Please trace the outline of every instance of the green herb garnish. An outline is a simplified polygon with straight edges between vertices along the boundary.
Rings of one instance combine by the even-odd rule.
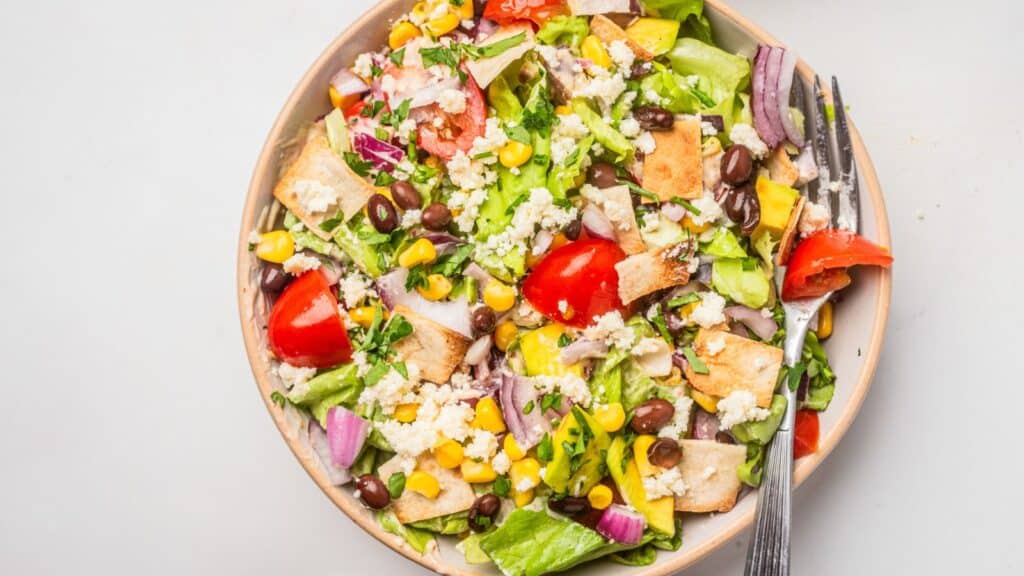
[[[406,482],[406,477],[404,473],[400,472],[395,472],[388,478],[387,485],[387,489],[389,494],[392,499],[397,499],[403,494]]]
[[[691,369],[698,374],[708,374],[709,370],[703,361],[699,358],[691,347],[684,347],[682,351],[690,365]]]

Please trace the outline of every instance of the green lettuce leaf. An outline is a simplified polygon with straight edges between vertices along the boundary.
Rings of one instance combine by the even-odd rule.
[[[475,565],[482,564],[488,564],[492,562],[491,558],[483,550],[480,546],[480,541],[483,535],[478,533],[473,533],[459,542],[455,547],[463,553],[466,563]]]
[[[754,488],[759,487],[762,479],[765,448],[762,444],[753,443],[747,445],[747,461],[737,469],[737,475],[742,482]]]
[[[324,119],[329,145],[334,152],[340,156],[350,150],[350,146],[348,125],[341,110],[335,107]]]
[[[610,125],[582,99],[575,99],[572,104],[573,110],[581,119],[594,136],[598,142],[615,155],[615,161],[619,163],[624,162],[634,154],[634,148],[631,142],[620,132]]]
[[[779,242],[774,239],[771,234],[766,231],[754,238],[752,244],[754,249],[762,259],[769,273],[774,273],[774,251]]]
[[[565,198],[569,190],[576,187],[577,181],[584,172],[584,163],[594,142],[594,136],[588,136],[579,142],[577,148],[564,163],[553,167],[548,178],[548,187],[554,198]]]
[[[700,250],[705,254],[722,258],[745,258],[747,254],[740,244],[736,236],[729,230],[723,227],[718,229],[710,242]]]
[[[696,86],[687,85],[698,91],[702,101],[701,113],[708,115],[722,115],[725,126],[726,136],[734,123],[747,120],[749,115],[745,93],[750,86],[751,64],[745,57],[729,53],[716,47],[705,41],[693,38],[683,38],[678,40],[674,49],[667,56],[674,72],[685,78],[696,76],[697,80]]]
[[[658,16],[662,18],[677,20],[681,22],[680,36],[695,38],[704,42],[712,43],[711,25],[703,13],[703,0],[641,0],[649,14]]]
[[[741,443],[748,444],[755,443],[763,445],[767,445],[775,434],[784,416],[788,402],[784,396],[775,394],[769,408],[769,415],[764,421],[751,421],[736,425],[731,430],[732,435]]]
[[[578,48],[589,33],[589,24],[587,19],[582,17],[558,16],[547,21],[535,35],[536,39],[543,44],[557,46],[569,46]]]
[[[335,242],[356,265],[367,274],[373,278],[379,277],[387,266],[382,261],[382,254],[376,247],[380,245],[373,243],[375,237],[379,235],[369,223],[353,220],[347,224],[339,225],[333,232],[333,238]]]
[[[363,384],[357,374],[357,367],[353,364],[347,364],[333,370],[317,375],[304,384],[296,386],[287,394],[288,399],[293,403],[310,409],[321,424],[325,423],[326,413],[332,406],[343,405],[350,408],[355,405],[363,389]]]
[[[491,106],[495,109],[497,117],[503,121],[507,122],[520,119],[523,111],[522,105],[504,76],[498,76],[488,88],[488,100]]]
[[[418,529],[410,526],[402,525],[392,511],[382,511],[377,513],[377,518],[378,522],[385,531],[402,537],[414,549],[420,553],[424,553],[429,545],[434,539],[434,534],[430,531]]]
[[[827,409],[834,395],[836,377],[829,363],[826,352],[814,332],[809,332],[806,338],[801,360],[805,363],[809,384],[807,394],[803,403],[802,407],[818,411],[823,411]]]
[[[761,308],[767,304],[770,293],[770,281],[758,263],[748,269],[747,264],[750,260],[735,258],[721,258],[714,261],[712,268],[712,284],[716,291],[736,302],[752,308]]]
[[[407,526],[444,535],[457,535],[469,531],[468,516],[468,512],[461,512],[453,514],[447,515],[412,523]]]

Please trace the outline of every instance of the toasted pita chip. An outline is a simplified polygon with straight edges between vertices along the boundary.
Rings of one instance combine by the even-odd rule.
[[[344,160],[331,149],[322,120],[312,127],[302,151],[274,188],[274,196],[304,223],[309,230],[326,240],[331,240],[331,234],[320,227],[321,223],[332,217],[340,210],[347,221],[361,210],[376,190],[369,182],[351,170]],[[311,194],[310,190],[316,190],[316,194],[329,198],[327,209],[320,211],[310,211],[300,198],[302,194]]]
[[[590,23],[590,29],[591,33],[599,38],[606,46],[611,44],[616,41],[623,41],[631,48],[638,58],[647,61],[653,60],[656,56],[628,37],[625,30],[605,15],[599,14],[593,17]]]
[[[466,66],[481,89],[485,89],[510,65],[535,47],[533,28],[528,24],[516,24],[503,27],[493,34],[476,44],[480,47],[487,46],[522,33],[526,34],[526,39],[518,45],[509,49],[498,55],[490,58],[482,58],[478,60],[467,59]]]
[[[439,383],[447,382],[453,372],[460,364],[464,358],[471,341],[461,334],[415,312],[406,306],[397,305],[391,313],[401,315],[407,319],[413,328],[413,333],[397,342],[394,347],[399,357],[408,362],[416,364],[420,369],[421,376],[427,381]]]
[[[679,465],[679,470],[687,489],[683,496],[676,496],[675,509],[679,511],[699,513],[710,512],[728,512],[734,507],[741,485],[736,469],[746,461],[746,448],[741,445],[731,445],[708,440],[681,440],[680,444],[682,451],[682,458]]]
[[[758,406],[765,408],[769,407],[783,361],[784,350],[732,334],[723,330],[702,328],[698,333],[692,348],[708,369],[708,374],[697,374],[690,365],[686,366],[686,376],[691,385],[698,390],[711,396],[724,397],[737,390],[749,391],[756,397]]]
[[[652,131],[656,144],[655,151],[644,158],[643,184],[646,189],[656,194],[663,202],[675,197],[687,199],[696,199],[702,197],[704,192],[703,179],[703,163],[701,122],[696,119],[676,120],[672,131]]]
[[[573,16],[588,16],[631,12],[631,8],[632,0],[568,0],[570,11]]]
[[[457,471],[442,468],[432,456],[424,456],[418,460],[416,468],[434,476],[442,487],[437,499],[430,499],[410,490],[405,490],[399,498],[391,502],[393,510],[400,523],[406,524],[457,513],[467,510],[471,507],[476,497],[472,487],[462,479]],[[386,482],[391,475],[400,471],[402,458],[396,456],[381,466],[378,471],[378,476]]]
[[[601,189],[598,195],[600,201],[596,203],[615,228],[616,239],[621,248],[628,254],[637,254],[646,251],[646,246],[640,233],[633,208],[629,187],[622,185]]]
[[[799,168],[791,161],[788,154],[783,146],[778,146],[771,154],[767,162],[770,178],[772,181],[792,187],[798,180],[800,176]]]
[[[668,287],[685,285],[689,280],[689,267],[691,246],[684,242],[659,249],[630,256],[615,266],[619,279],[619,295],[623,304],[628,304],[644,296]]]
[[[784,230],[775,262],[779,266],[783,266],[787,263],[795,243],[798,230],[798,226],[802,212],[806,202],[805,196],[800,196],[791,214],[785,230]]]

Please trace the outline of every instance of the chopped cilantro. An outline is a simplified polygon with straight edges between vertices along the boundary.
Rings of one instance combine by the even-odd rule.
[[[374,167],[374,163],[363,160],[361,156],[353,152],[344,152],[344,160],[353,171],[358,175],[366,177]]]
[[[708,374],[709,370],[703,361],[699,358],[691,347],[684,347],[682,351],[690,365],[691,369],[698,374]]]
[[[701,215],[701,211],[698,209],[691,203],[679,197],[674,197],[670,199],[671,202],[684,207],[690,212],[695,215]]]

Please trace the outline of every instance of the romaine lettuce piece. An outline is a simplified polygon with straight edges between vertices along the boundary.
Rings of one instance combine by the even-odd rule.
[[[750,118],[743,94],[750,86],[751,66],[746,58],[722,50],[710,44],[694,38],[682,38],[667,56],[675,73],[685,78],[696,77],[697,81],[696,86],[686,82],[702,102],[700,110],[704,115],[722,115],[727,135],[734,123]]]
[[[377,517],[378,522],[385,531],[400,536],[410,544],[410,546],[421,554],[425,552],[430,543],[434,540],[434,534],[430,531],[418,529],[410,526],[402,525],[393,512],[387,511],[382,511],[377,513]]]
[[[287,394],[288,400],[295,404],[311,409],[321,424],[325,424],[327,410],[331,407],[341,405],[351,408],[355,405],[363,389],[363,384],[357,374],[357,367],[353,364],[347,364],[333,370],[317,375],[305,383],[296,386]]]
[[[444,535],[457,535],[469,531],[468,518],[468,512],[461,512],[453,514],[447,515],[412,523],[407,526]]]
[[[490,104],[495,110],[498,118],[506,122],[516,120],[522,117],[523,108],[521,103],[506,80],[504,76],[499,76],[488,88],[488,100]]]
[[[712,284],[716,291],[736,302],[752,308],[761,308],[767,304],[771,290],[769,280],[757,260],[734,258],[719,258],[712,265]]]
[[[326,131],[330,148],[340,156],[349,151],[351,147],[350,145],[348,125],[341,110],[335,107],[324,119]]]
[[[634,154],[634,148],[631,142],[620,132],[611,126],[582,99],[574,99],[572,104],[573,110],[581,119],[597,140],[601,144],[609,151],[616,155],[616,162],[624,162]]]
[[[758,488],[762,480],[763,470],[763,464],[765,449],[763,445],[753,443],[747,445],[747,461],[737,469],[737,475],[742,482],[754,488]]]
[[[826,410],[834,395],[836,377],[830,365],[825,351],[817,337],[813,332],[809,332],[806,338],[801,360],[805,363],[809,384],[807,394],[802,407],[818,411]]]
[[[480,546],[480,541],[483,535],[478,533],[472,533],[459,542],[455,548],[463,553],[466,563],[474,565],[483,564],[488,564],[492,562],[491,558],[484,552]]]
[[[772,438],[781,423],[787,407],[787,401],[784,396],[775,394],[769,408],[769,415],[764,421],[751,421],[736,425],[731,430],[732,435],[740,442],[746,444],[755,443],[763,445],[767,445]]]
[[[747,254],[740,244],[736,236],[731,231],[723,227],[718,229],[712,239],[708,244],[701,248],[701,252],[708,255],[723,258],[746,258]]]
[[[584,163],[594,142],[594,138],[591,134],[579,142],[576,149],[563,164],[553,166],[548,178],[548,187],[554,198],[565,198],[569,190],[576,187],[579,180],[583,174]]]
[[[589,33],[589,24],[587,19],[582,17],[558,16],[547,21],[535,35],[536,39],[543,44],[558,46],[570,46],[578,48]]]
[[[347,224],[339,225],[333,232],[333,238],[335,242],[356,265],[367,274],[373,278],[377,278],[382,274],[385,267],[381,261],[381,254],[377,248],[382,235],[378,233],[368,223],[356,223],[354,219]],[[386,235],[383,241],[387,241]]]

